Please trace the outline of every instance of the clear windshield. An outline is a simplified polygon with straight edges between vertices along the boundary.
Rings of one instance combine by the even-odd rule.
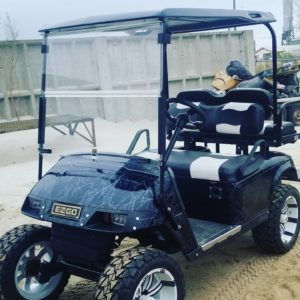
[[[46,146],[52,149],[55,154],[63,154],[73,152],[90,151],[94,144],[98,146],[98,151],[109,151],[125,153],[135,133],[139,130],[146,128],[151,130],[152,147],[157,147],[157,101],[160,90],[160,46],[157,41],[157,36],[160,31],[160,23],[152,24],[138,28],[130,28],[123,31],[103,32],[87,32],[74,35],[49,37],[49,51],[47,59],[47,86],[46,90],[47,106],[47,119]],[[145,147],[145,138],[135,150],[137,152]]]

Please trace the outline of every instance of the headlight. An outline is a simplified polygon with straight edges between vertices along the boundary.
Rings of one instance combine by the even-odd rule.
[[[126,222],[127,219],[127,215],[123,214],[111,214],[111,222],[116,225],[120,226],[124,226]]]
[[[40,209],[42,205],[42,201],[41,200],[35,199],[30,198],[29,200],[30,204],[30,207],[34,209]]]

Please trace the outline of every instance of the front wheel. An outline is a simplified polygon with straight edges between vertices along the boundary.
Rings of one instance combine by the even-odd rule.
[[[289,251],[295,245],[300,229],[300,198],[298,190],[292,186],[282,184],[275,189],[269,212],[269,217],[267,221],[253,229],[252,232],[255,242],[265,251],[277,254],[283,254]]]
[[[57,256],[51,248],[49,243],[50,235],[50,228],[38,225],[22,225],[11,230],[1,237],[0,242],[0,299],[9,300],[26,300],[56,299],[63,290],[68,281],[69,275],[62,271],[50,272],[51,267],[55,266]]]
[[[95,295],[95,299],[100,300],[108,300],[110,299],[123,300],[183,300],[185,295],[184,278],[180,268],[176,262],[164,252],[156,249],[139,247],[122,253],[115,257],[106,268],[99,281],[98,289]]]

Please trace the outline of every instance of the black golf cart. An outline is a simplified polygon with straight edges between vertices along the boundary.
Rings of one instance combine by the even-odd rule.
[[[95,299],[149,300],[160,299],[166,300],[185,299],[184,279],[178,264],[168,254],[181,251],[190,262],[199,258],[227,241],[251,229],[255,241],[263,250],[276,254],[286,253],[295,245],[300,229],[299,215],[300,203],[299,193],[293,186],[282,184],[282,180],[300,181],[291,156],[270,149],[284,144],[297,142],[299,135],[292,123],[282,121],[282,108],[277,108],[276,89],[275,84],[273,94],[263,89],[235,89],[222,96],[209,90],[199,89],[181,91],[175,98],[169,98],[167,48],[173,37],[179,34],[262,24],[270,31],[273,43],[273,78],[276,83],[276,37],[270,23],[276,20],[270,13],[254,11],[191,9],[166,9],[161,11],[94,17],[62,24],[43,29],[44,39],[42,46],[43,60],[42,84],[39,106],[39,181],[26,198],[22,208],[23,214],[52,224],[51,228],[39,225],[25,225],[14,228],[2,236],[0,244],[0,298],[12,300],[23,299],[56,299],[66,286],[70,273],[99,282]],[[160,50],[160,81],[155,82],[160,90],[158,97],[158,150],[150,149],[149,144],[144,151],[132,154],[140,136],[150,133],[146,130],[139,131],[126,154],[91,151],[64,156],[43,176],[42,168],[44,155],[52,152],[44,147],[45,139],[46,106],[51,98],[67,97],[135,97],[139,95],[124,88],[122,94],[111,89],[110,94],[101,89],[85,92],[79,92],[47,89],[47,80],[46,63],[52,49],[48,43],[50,38],[66,35],[69,41],[84,33],[89,40],[92,29],[98,34],[106,33],[106,38],[130,36],[136,39],[152,36],[152,41]],[[115,251],[125,237],[133,238],[139,241],[139,245],[128,250]],[[220,153],[222,145],[234,145],[235,153],[230,155]],[[145,91],[139,97],[158,96]],[[115,46],[121,49],[126,41]],[[99,53],[89,52],[93,57]],[[210,150],[213,143],[216,151]]]

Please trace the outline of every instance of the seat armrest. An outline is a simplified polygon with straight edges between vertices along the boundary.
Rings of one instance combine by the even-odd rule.
[[[266,141],[261,139],[256,142],[244,163],[240,168],[240,171],[243,176],[247,176],[256,171],[264,161],[267,151],[267,146]],[[260,154],[259,156],[255,156],[258,147],[260,147]]]

